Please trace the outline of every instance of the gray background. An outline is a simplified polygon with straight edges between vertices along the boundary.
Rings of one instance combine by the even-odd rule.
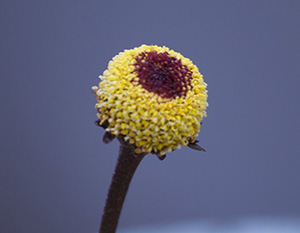
[[[120,221],[120,227],[168,223],[191,219],[213,218],[223,221],[242,216],[300,216],[300,118],[300,80],[300,1],[261,1],[104,1],[70,1],[15,1],[1,0],[1,22],[1,93],[0,222],[0,231],[8,233],[19,232],[30,233],[47,232],[77,233],[97,231],[107,191],[117,157],[118,145],[116,141],[108,145],[102,143],[103,130],[93,124],[96,119],[95,98],[89,87],[98,83],[98,77],[105,69],[109,60],[120,51],[144,44],[166,45],[188,57],[198,66],[208,84],[209,98],[208,116],[204,121],[198,139],[207,152],[201,153],[184,148],[171,153],[161,162],[153,154],[146,157],[138,169],[130,188]]]

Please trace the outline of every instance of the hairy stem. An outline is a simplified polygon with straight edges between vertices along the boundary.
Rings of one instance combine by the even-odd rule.
[[[133,148],[127,145],[124,141],[120,140],[119,157],[116,165],[111,184],[109,189],[105,206],[103,214],[100,228],[99,233],[115,233],[118,223],[119,218],[126,195],[129,186],[132,178],[137,167],[143,158],[147,154],[140,154],[136,155]]]

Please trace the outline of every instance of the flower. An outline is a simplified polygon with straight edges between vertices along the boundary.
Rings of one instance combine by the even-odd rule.
[[[206,115],[207,101],[207,95],[206,84],[197,68],[190,59],[184,57],[180,54],[166,47],[142,45],[133,49],[123,51],[117,55],[109,62],[108,67],[100,77],[101,80],[98,86],[92,88],[97,98],[97,103],[95,106],[98,110],[99,126],[105,125],[106,131],[115,136],[123,138],[127,142],[134,145],[136,154],[145,153],[153,153],[163,157],[166,153],[181,147],[180,145],[186,146],[194,143],[200,129],[200,124],[202,120]]]

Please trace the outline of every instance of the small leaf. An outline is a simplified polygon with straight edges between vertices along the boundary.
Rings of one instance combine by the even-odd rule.
[[[192,149],[200,151],[205,151],[203,152],[207,151],[196,143],[198,142],[196,139],[196,141],[192,143],[191,142],[188,144],[188,148],[189,147]]]
[[[105,144],[107,144],[114,140],[115,136],[116,135],[114,135],[109,132],[107,130],[103,136],[103,139],[102,139]]]
[[[162,155],[156,154],[159,160],[161,160],[161,161],[165,159],[166,158],[166,154]]]

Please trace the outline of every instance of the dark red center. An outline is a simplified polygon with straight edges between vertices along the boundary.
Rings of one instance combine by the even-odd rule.
[[[158,53],[155,51],[151,52],[143,52],[136,58],[135,69],[134,71],[136,72],[139,79],[138,84],[142,85],[143,88],[150,92],[155,93],[164,98],[168,98],[185,97],[189,86],[191,89],[191,80],[192,72],[188,70],[188,66],[182,65],[181,60],[176,59],[175,57],[170,57],[167,52],[162,53]]]

